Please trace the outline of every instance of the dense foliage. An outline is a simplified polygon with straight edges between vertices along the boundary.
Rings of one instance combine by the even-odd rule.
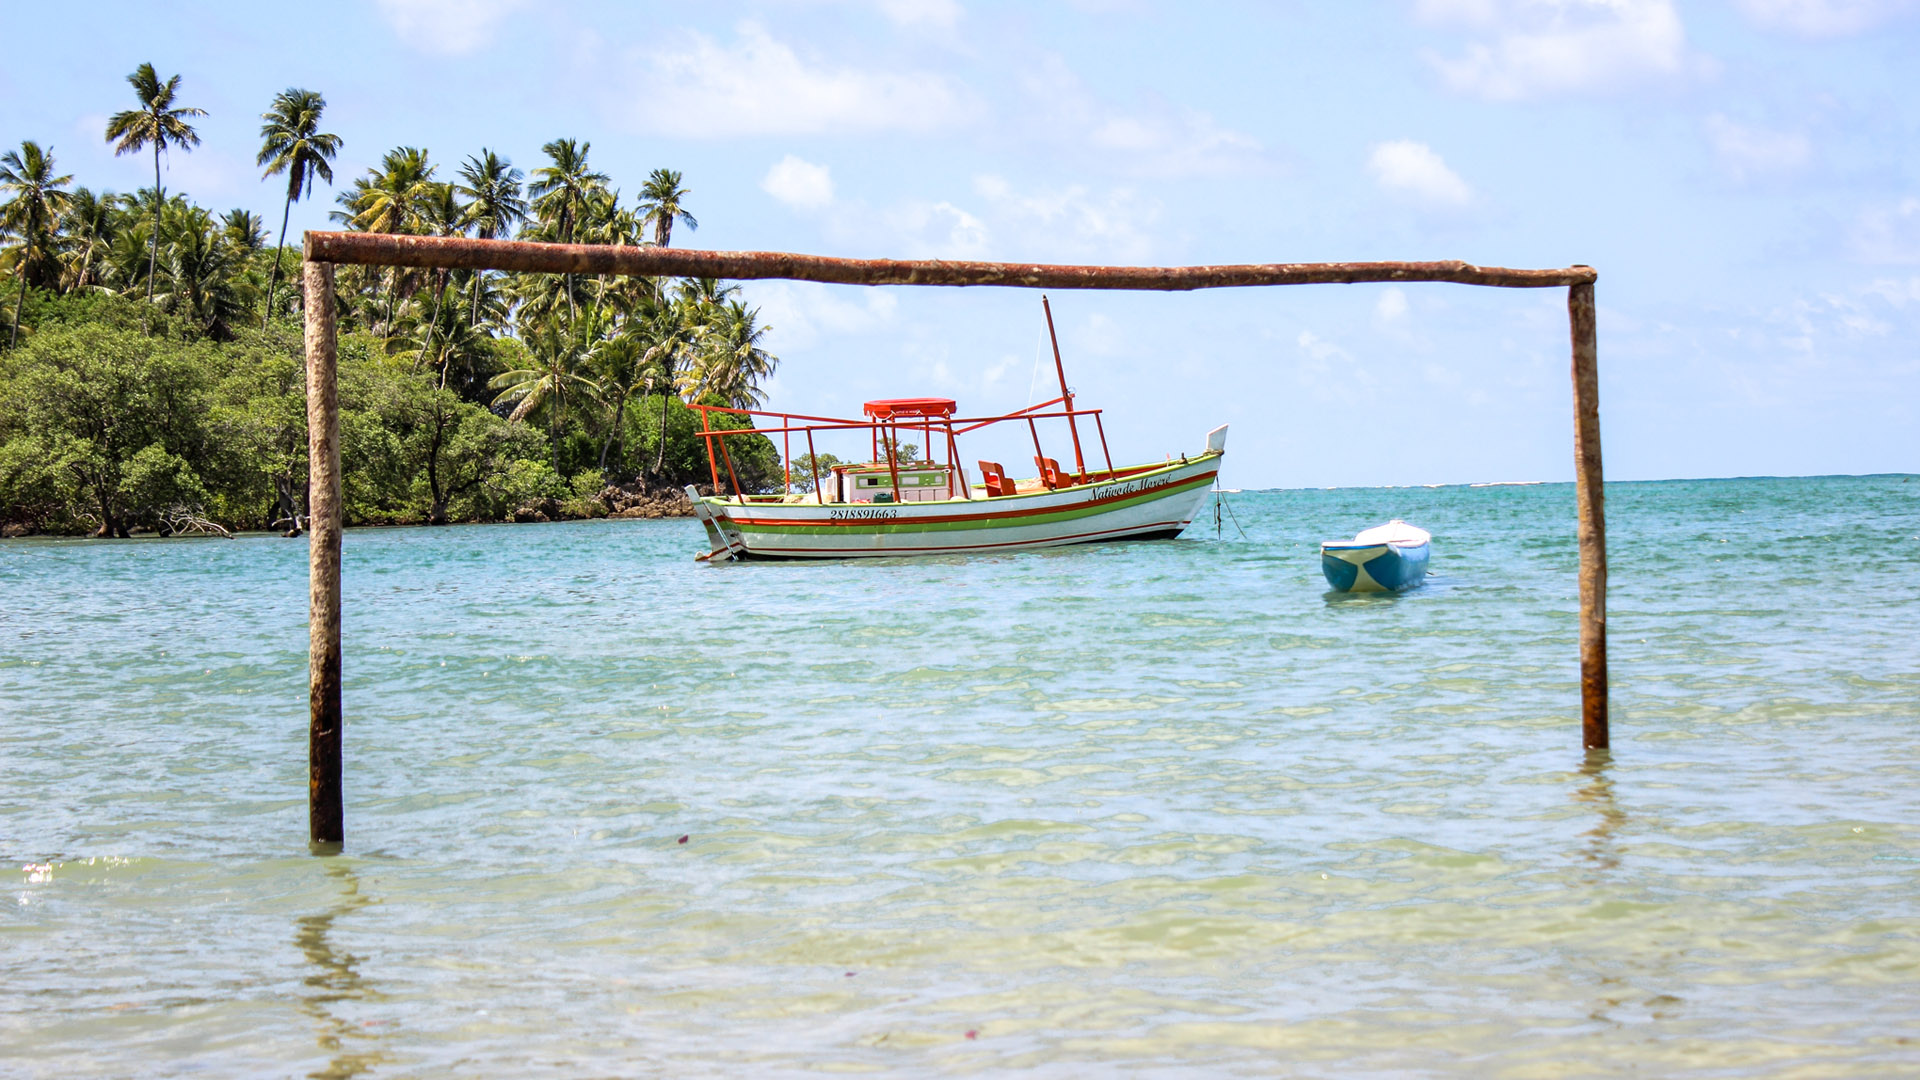
[[[219,216],[160,186],[159,155],[199,144],[178,84],[143,64],[129,79],[139,106],[111,117],[105,135],[120,153],[153,152],[156,186],[125,195],[73,186],[48,149],[31,140],[0,156],[0,296],[9,317],[0,352],[0,526],[23,530],[126,535],[137,528],[169,533],[187,519],[236,528],[297,527],[305,512],[306,446],[298,249],[284,245],[291,205],[329,182],[341,139],[320,129],[326,102],[311,90],[287,89],[265,111],[258,160],[267,178],[285,177],[279,243],[270,244],[261,216],[242,208]],[[766,329],[728,283],[341,267],[338,277],[343,460],[349,522],[441,522],[604,514],[620,494],[667,490],[709,477],[692,401],[737,407],[757,405],[776,361],[762,346]],[[696,229],[679,172],[655,169],[630,205],[589,162],[590,143],[556,138],[529,179],[505,157],[484,148],[447,175],[424,148],[397,147],[338,195],[334,220],[357,230],[598,244],[669,244],[675,224]],[[732,437],[728,446],[743,487],[767,491],[779,486],[779,460],[769,440]]]

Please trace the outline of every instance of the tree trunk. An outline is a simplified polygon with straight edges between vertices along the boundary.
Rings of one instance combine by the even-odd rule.
[[[473,272],[473,283],[470,321],[470,325],[477,326],[480,302],[480,293],[483,271],[476,268]]]
[[[298,535],[300,531],[299,518],[299,507],[295,504],[293,477],[288,473],[282,473],[274,476],[275,499],[269,523],[270,528],[282,521],[289,523],[286,532],[289,536]]]
[[[617,434],[621,431],[624,415],[624,407],[627,393],[623,392],[619,400],[613,424],[610,428],[605,439],[599,457],[598,468],[602,475],[604,481],[607,456],[612,442]]]
[[[32,253],[33,227],[32,215],[30,213],[25,245],[25,253],[16,276],[18,288],[18,293],[9,343],[10,349],[16,345],[24,298],[27,290],[26,272],[31,260]]]
[[[557,462],[559,403],[559,389],[556,376],[556,384],[554,388],[554,399],[549,406],[549,427],[550,465],[557,477],[559,473]]]
[[[161,142],[156,139],[154,154],[155,178],[155,206],[150,251],[149,276],[147,300],[150,305],[153,301],[154,287],[157,268],[157,248],[160,230],[161,211],[164,203],[160,177],[160,154]]]
[[[662,399],[661,418],[657,449],[656,460],[653,471],[657,478],[662,472],[664,459],[664,451],[667,435],[667,427],[669,403],[667,396],[672,390],[663,390]]]
[[[422,347],[422,354],[425,358],[431,346],[443,295],[450,272],[444,269],[436,271],[437,277],[433,306]],[[439,387],[444,389],[446,383],[444,366],[443,364]]]
[[[90,235],[88,245],[84,256],[81,270],[76,282],[76,288],[85,286],[91,275],[90,270],[92,258],[96,248],[96,239]]]
[[[397,304],[399,281],[399,268],[391,268],[388,295],[387,311],[382,321],[382,336],[387,337],[392,337],[392,324],[397,315]]]
[[[111,495],[105,490],[104,485],[98,485],[96,497],[100,505],[101,517],[101,526],[94,535],[97,538],[113,538],[118,531],[124,534],[124,530],[118,529],[113,510]]]
[[[445,420],[443,415],[437,419],[434,434],[430,444],[427,466],[430,494],[429,525],[445,525],[447,521],[446,508],[447,498],[442,489],[437,468]]]
[[[263,311],[262,330],[266,329],[269,321],[280,268],[280,263],[284,248],[284,243],[289,221],[292,195],[291,186],[283,209],[283,223],[275,253],[275,257],[266,305]]]

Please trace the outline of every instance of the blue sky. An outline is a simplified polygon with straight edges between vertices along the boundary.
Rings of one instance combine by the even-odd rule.
[[[168,162],[167,184],[218,210],[242,205],[279,224],[279,188],[252,167],[260,111],[285,86],[320,89],[345,146],[333,190],[294,209],[294,229],[324,226],[332,194],[394,144],[426,146],[447,171],[484,146],[532,169],[549,138],[591,139],[593,160],[629,193],[658,165],[683,170],[702,228],[675,234],[677,246],[1129,264],[1451,258],[1513,266],[1596,265],[1607,474],[1616,479],[1920,470],[1920,4],[1909,0],[1409,0],[1184,4],[1131,0],[778,0],[704,6],[509,0],[341,0],[317,23],[291,5],[35,5],[7,16],[15,49],[0,74],[0,143],[39,139],[82,184],[126,190],[151,181],[101,140],[105,116],[132,103],[124,75],[143,60],[183,77],[182,99],[207,109],[201,149]],[[1568,479],[1572,470],[1564,292],[1365,285],[1155,295],[1066,293],[1053,297],[1070,377],[1085,404],[1107,406],[1116,459],[1140,460],[1198,448],[1207,428],[1233,423],[1228,484],[1247,487]],[[760,282],[747,290],[773,328],[776,408],[847,413],[868,397],[945,394],[977,413],[1026,404],[1042,329],[1037,295],[1017,290],[854,289]]]

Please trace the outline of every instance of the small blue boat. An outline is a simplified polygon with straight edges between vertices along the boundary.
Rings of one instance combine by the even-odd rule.
[[[1397,592],[1418,586],[1425,580],[1430,554],[1430,533],[1395,518],[1387,524],[1362,531],[1352,541],[1325,541],[1321,545],[1323,575],[1335,590],[1345,592]]]

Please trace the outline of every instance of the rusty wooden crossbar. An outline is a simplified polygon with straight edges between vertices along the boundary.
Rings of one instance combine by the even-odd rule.
[[[1609,747],[1604,506],[1598,406],[1596,272],[1585,264],[1549,270],[1488,267],[1457,261],[1236,264],[1175,267],[1114,267],[944,260],[855,259],[776,252],[731,252],[609,245],[553,244],[316,230],[305,235],[310,471],[310,835],[318,850],[334,850],[344,839],[341,784],[340,491],[333,264],[655,277],[704,277],[743,280],[784,279],[840,284],[1181,291],[1212,288],[1313,284],[1441,282],[1507,288],[1568,288],[1574,416],[1582,742],[1590,751]]]
[[[943,260],[858,259],[762,251],[706,251],[648,246],[559,244],[354,232],[308,232],[304,249],[307,260],[345,264],[445,269],[485,269],[517,272],[662,277],[705,277],[744,280],[781,279],[857,285],[993,286],[1027,288],[1183,291],[1210,288],[1337,283],[1442,282],[1512,288],[1540,288],[1590,284],[1597,278],[1592,268],[1524,269],[1479,266],[1459,261],[1239,264],[1174,267],[1122,267]]]

